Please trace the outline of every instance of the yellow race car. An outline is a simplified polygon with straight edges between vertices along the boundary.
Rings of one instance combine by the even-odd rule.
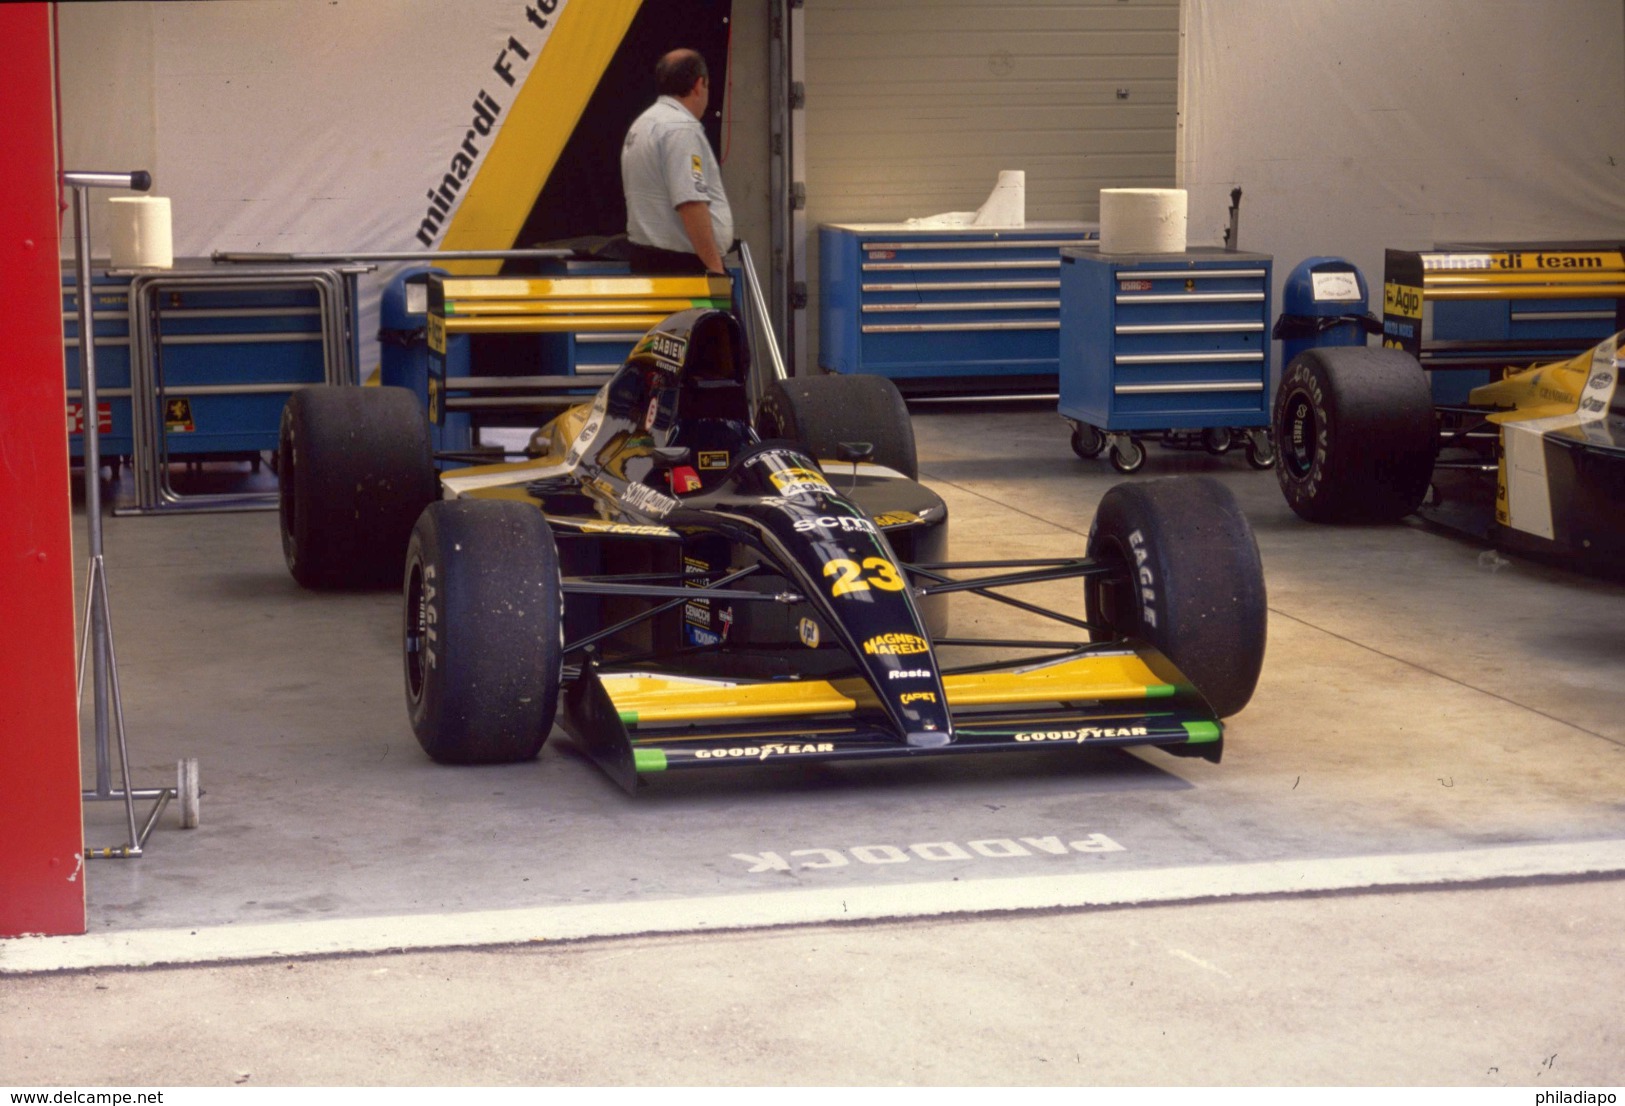
[[[1277,472],[1286,499],[1298,515],[1316,522],[1393,522],[1413,512],[1512,549],[1561,555],[1587,568],[1611,573],[1625,565],[1625,389],[1619,388],[1625,330],[1561,360],[1548,355],[1562,346],[1550,340],[1422,341],[1425,300],[1553,299],[1625,302],[1625,256],[1616,250],[1533,253],[1528,251],[1411,253],[1390,250],[1385,285],[1384,346],[1305,349],[1286,368],[1273,406],[1273,427],[1281,458]],[[1488,381],[1469,388],[1463,402],[1440,402],[1429,378],[1436,373],[1482,373],[1493,366]]]

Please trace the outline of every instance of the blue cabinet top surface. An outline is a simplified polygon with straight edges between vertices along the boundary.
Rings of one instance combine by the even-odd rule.
[[[1021,226],[1004,227],[982,226],[923,227],[905,222],[837,223],[823,224],[822,229],[863,234],[883,233],[890,235],[927,237],[972,236],[980,238],[1022,235],[1068,233],[1087,236],[1098,235],[1098,223],[1074,222],[1042,222],[1030,221]]]
[[[1227,262],[1260,264],[1272,262],[1273,255],[1238,251],[1228,251],[1220,247],[1193,247],[1181,252],[1105,253],[1096,245],[1086,245],[1063,247],[1060,252],[1063,259],[1086,260],[1121,265],[1195,266]]]

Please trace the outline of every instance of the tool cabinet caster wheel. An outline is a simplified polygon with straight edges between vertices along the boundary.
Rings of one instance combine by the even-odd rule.
[[[1097,428],[1089,424],[1079,423],[1074,427],[1071,437],[1071,448],[1077,456],[1083,459],[1092,459],[1098,457],[1105,447],[1106,443],[1105,435]]]
[[[1267,470],[1274,467],[1277,457],[1274,444],[1266,433],[1257,432],[1249,436],[1246,448],[1246,459],[1253,468],[1259,470]]]
[[[199,826],[200,814],[200,786],[199,763],[196,758],[187,758],[177,762],[177,785],[176,790],[179,803],[182,828],[191,829]]]
[[[1219,456],[1225,454],[1232,448],[1233,442],[1231,431],[1224,427],[1212,427],[1203,431],[1202,438],[1203,447],[1210,455]]]
[[[1147,455],[1143,446],[1136,440],[1129,438],[1126,446],[1118,442],[1112,444],[1109,459],[1114,468],[1121,473],[1130,474],[1136,472],[1144,466]]]

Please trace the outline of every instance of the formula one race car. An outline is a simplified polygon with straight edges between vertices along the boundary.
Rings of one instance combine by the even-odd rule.
[[[728,312],[698,308],[674,314],[648,332],[595,397],[560,414],[535,433],[523,460],[445,470],[435,482],[422,413],[411,392],[387,388],[307,388],[288,402],[280,464],[284,547],[292,573],[307,586],[352,586],[404,578],[403,654],[408,711],[421,747],[442,763],[513,762],[537,756],[557,718],[579,747],[628,790],[650,773],[730,764],[861,759],[1086,746],[1155,745],[1217,761],[1223,743],[1220,719],[1244,707],[1258,679],[1265,639],[1265,596],[1255,539],[1229,491],[1209,479],[1177,479],[1114,487],[1102,502],[1083,557],[947,562],[947,506],[918,482],[912,426],[898,390],[883,377],[831,376],[769,380],[754,403],[742,326]],[[956,591],[996,598],[1070,631],[1026,640],[953,638],[946,627],[946,598]],[[1077,606],[1058,612],[1000,593],[1017,585],[1080,580]]]
[[[1422,341],[1424,300],[1469,302],[1477,309],[1488,301],[1565,300],[1539,315],[1556,319],[1612,318],[1616,328],[1625,322],[1625,259],[1618,249],[1564,252],[1484,251],[1413,253],[1389,250],[1385,286],[1384,348],[1338,347],[1305,350],[1286,368],[1274,405],[1274,434],[1281,455],[1277,474],[1289,504],[1301,517],[1318,522],[1393,522],[1413,513],[1513,549],[1558,557],[1585,569],[1613,573],[1625,569],[1625,391],[1618,382],[1625,365],[1625,330],[1576,354],[1574,341],[1557,338]],[[1465,402],[1440,401],[1454,381],[1429,381],[1443,374],[1466,381]]]

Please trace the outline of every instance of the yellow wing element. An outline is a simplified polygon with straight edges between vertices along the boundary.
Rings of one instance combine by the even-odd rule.
[[[1471,404],[1509,408],[1489,415],[1490,422],[1504,423],[1571,414],[1578,410],[1581,397],[1599,363],[1611,370],[1615,357],[1617,337],[1569,360],[1516,371],[1502,379],[1473,389],[1469,397]]]
[[[1487,416],[1503,428],[1496,494],[1496,522],[1552,541],[1556,535],[1544,435],[1599,424],[1610,409],[1618,386],[1623,331],[1576,358],[1510,373],[1505,379],[1472,389],[1470,402],[1507,408]]]
[[[834,683],[822,680],[776,681],[746,684],[644,674],[603,677],[603,684],[617,710],[629,725],[784,718],[851,713],[868,690],[857,688],[861,681]],[[1081,657],[1037,669],[944,676],[943,685],[950,709],[978,706],[1052,703],[1074,699],[1112,701],[1160,698],[1172,695],[1175,689],[1161,680],[1136,654],[1110,653]]]
[[[443,333],[554,333],[647,331],[672,314],[697,306],[727,307],[731,300],[731,284],[727,277],[693,276],[625,276],[552,278],[488,277],[445,278],[438,283],[439,297],[431,297],[430,327],[439,326]]]

